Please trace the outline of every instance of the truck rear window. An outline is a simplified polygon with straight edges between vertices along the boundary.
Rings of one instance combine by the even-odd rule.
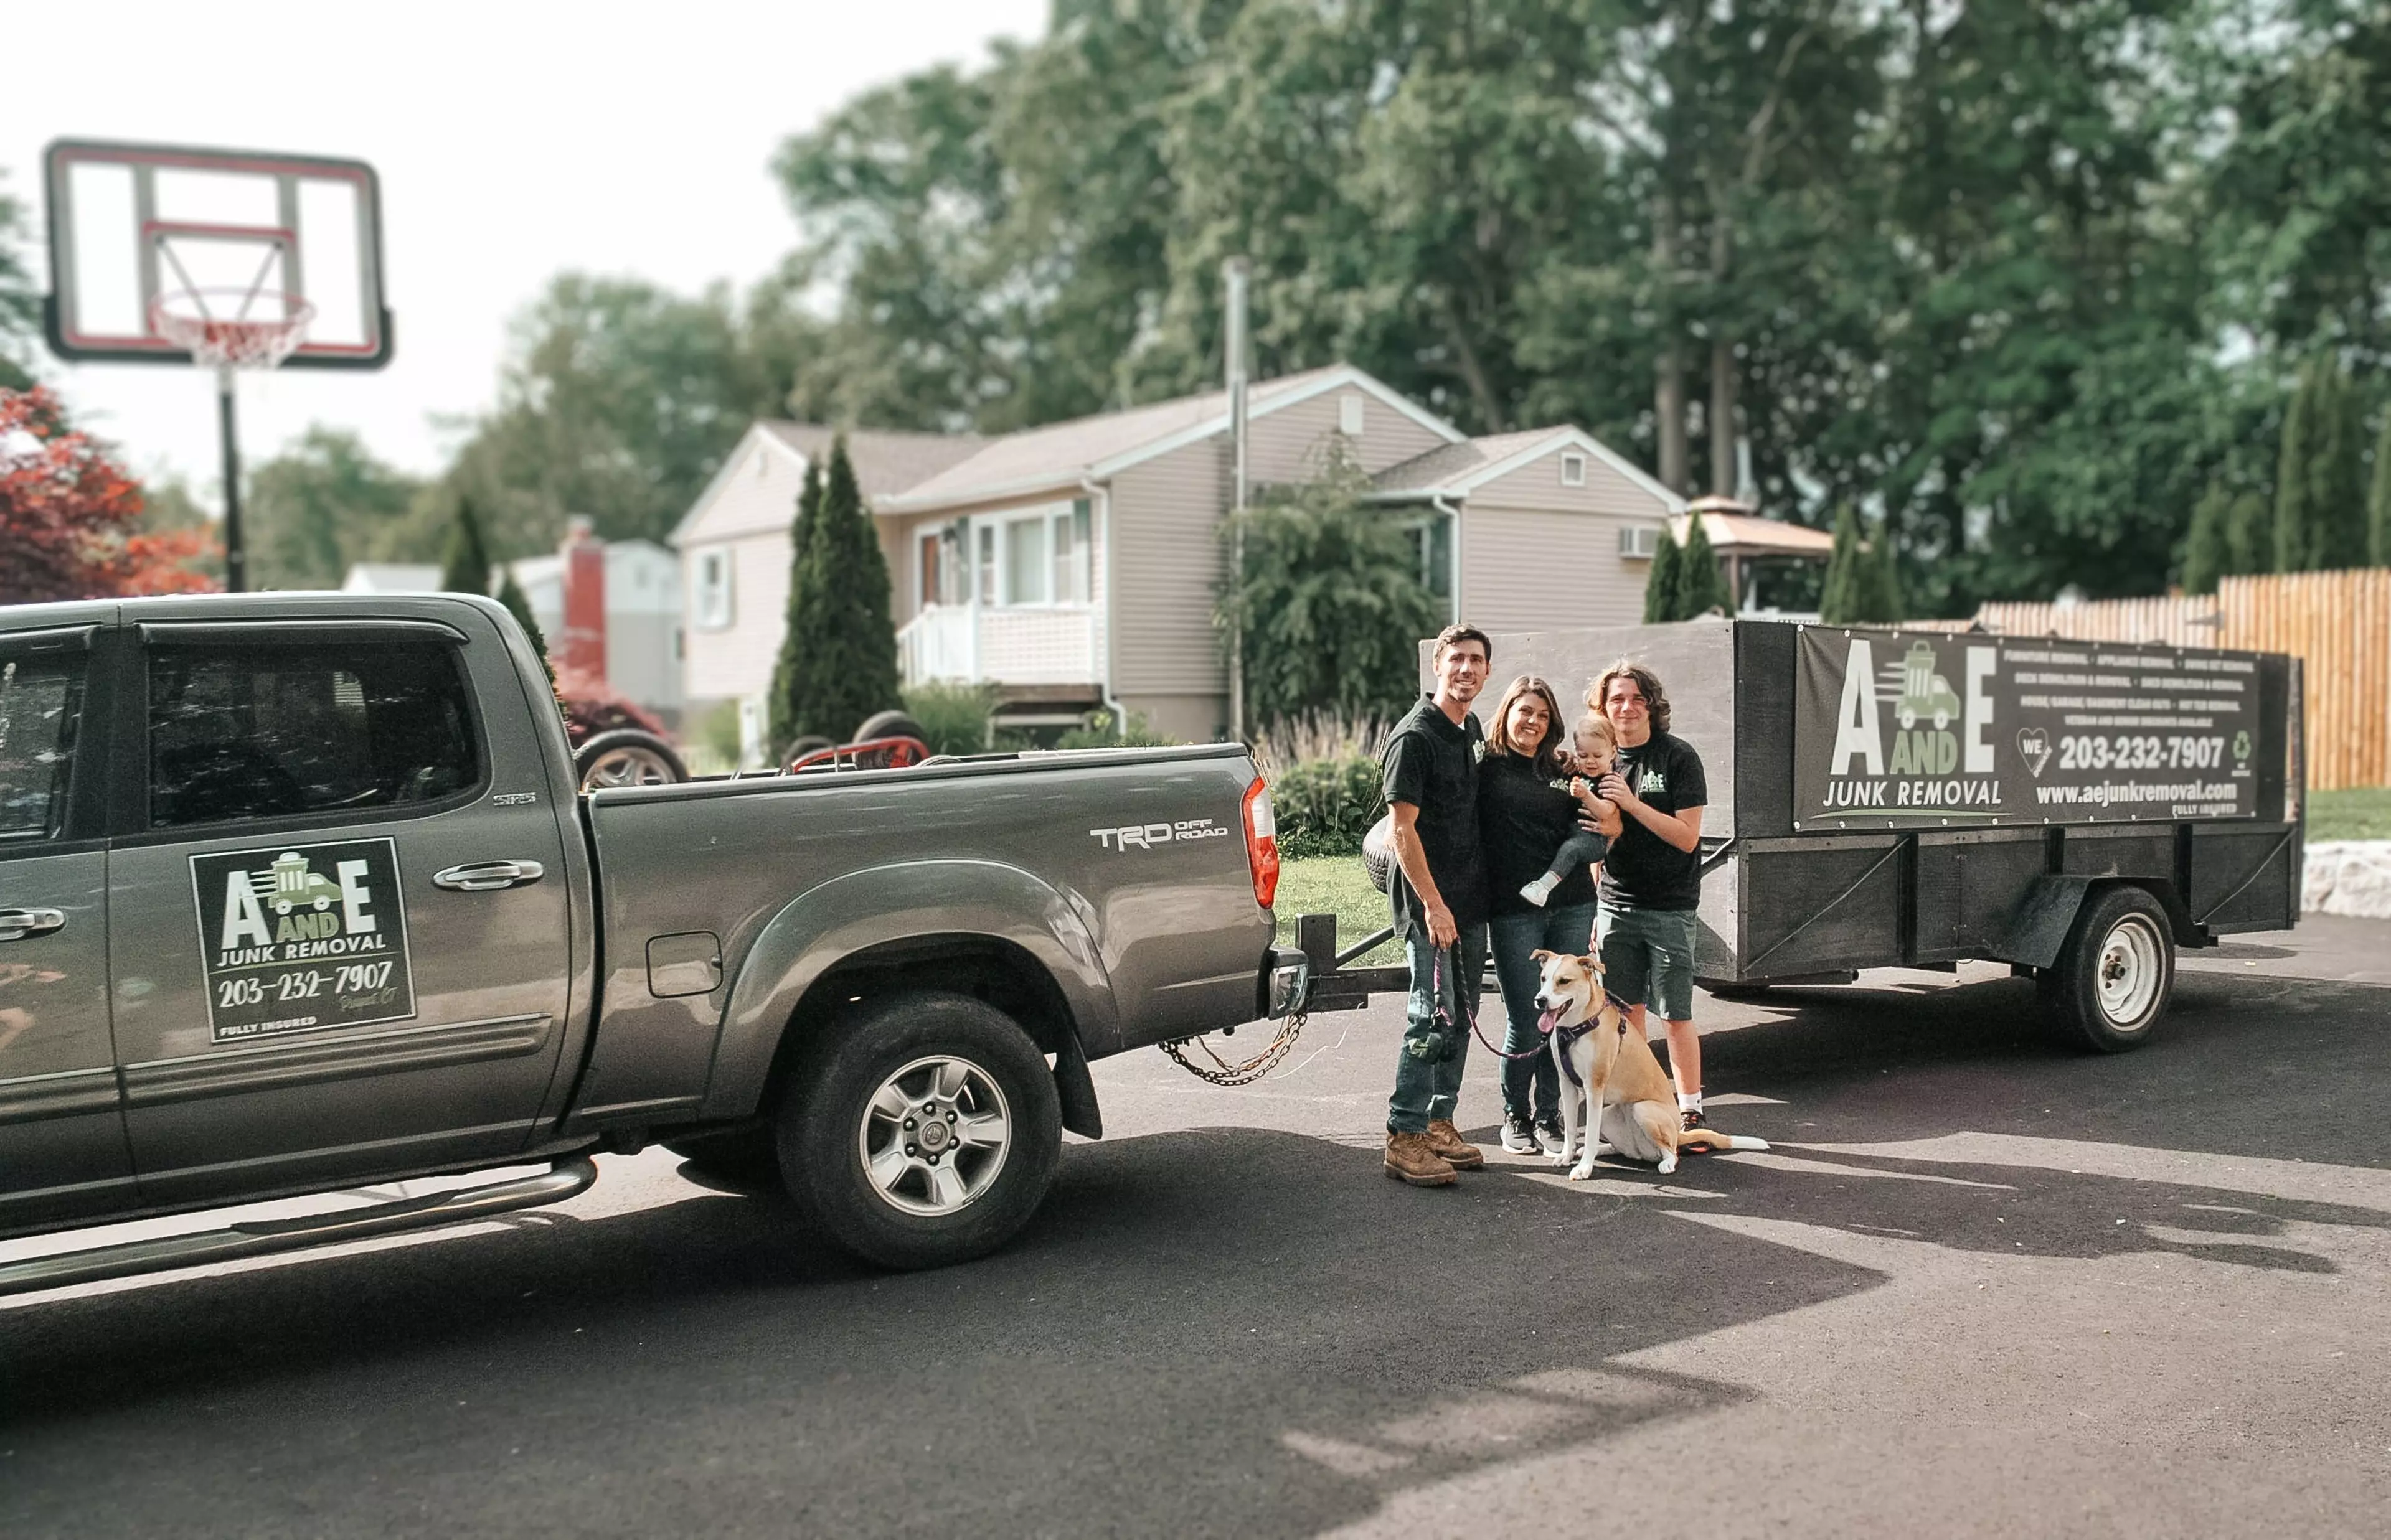
[[[149,823],[154,828],[342,810],[382,809],[439,801],[477,786],[480,775],[466,684],[450,648],[433,639],[396,638],[305,647],[178,645],[152,648],[149,661]]]

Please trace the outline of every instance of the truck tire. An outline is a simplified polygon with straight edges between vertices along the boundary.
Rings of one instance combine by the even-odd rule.
[[[688,779],[687,769],[670,744],[653,734],[635,728],[622,728],[597,734],[587,740],[575,753],[575,764],[580,789],[587,791],[601,788],[679,783]]]
[[[2040,976],[2041,1001],[2048,1024],[2067,1045],[2114,1054],[2139,1047],[2153,1035],[2170,997],[2176,968],[2168,918],[2153,898],[2141,888],[2121,885],[2095,891],[2082,905],[2056,963]]]
[[[849,1018],[799,1065],[777,1112],[779,1160],[788,1192],[801,1214],[828,1237],[866,1260],[898,1270],[940,1266],[977,1257],[1001,1246],[1028,1221],[1042,1200],[1059,1161],[1061,1117],[1053,1075],[1040,1049],[1013,1020],[980,999],[924,990],[883,997]]]

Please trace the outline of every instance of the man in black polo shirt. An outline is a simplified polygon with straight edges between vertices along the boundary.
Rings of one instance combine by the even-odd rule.
[[[1461,1138],[1454,1121],[1470,1033],[1466,1013],[1476,1010],[1488,943],[1486,879],[1477,818],[1477,767],[1484,747],[1480,723],[1468,710],[1488,677],[1492,650],[1482,631],[1456,623],[1439,635],[1432,657],[1437,688],[1397,725],[1384,752],[1384,789],[1391,813],[1398,873],[1391,884],[1396,926],[1405,942],[1410,975],[1408,1020],[1389,1110],[1385,1164],[1386,1174],[1415,1186],[1449,1186],[1456,1170],[1481,1167],[1484,1155]],[[1437,1020],[1440,991],[1447,1003],[1447,1021]]]

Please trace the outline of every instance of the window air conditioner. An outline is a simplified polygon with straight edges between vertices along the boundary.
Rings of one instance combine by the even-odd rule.
[[[1624,527],[1619,531],[1619,548],[1622,558],[1650,560],[1657,552],[1663,526],[1648,524]]]

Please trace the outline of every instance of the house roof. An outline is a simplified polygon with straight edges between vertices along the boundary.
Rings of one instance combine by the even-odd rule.
[[[1373,489],[1382,493],[1435,493],[1452,490],[1454,483],[1491,465],[1506,460],[1533,446],[1557,439],[1569,430],[1561,428],[1546,428],[1474,438],[1441,446],[1384,470],[1372,477]]]
[[[976,453],[907,491],[875,506],[882,512],[911,512],[971,503],[1106,478],[1144,459],[1227,429],[1229,396],[1223,389],[1030,429],[988,441]],[[1458,438],[1456,430],[1358,368],[1340,364],[1252,383],[1248,390],[1248,414],[1259,417],[1339,386],[1359,387],[1444,437]]]
[[[976,453],[988,441],[976,434],[866,429],[847,430],[848,453],[861,494],[868,501],[897,495],[928,480]],[[839,430],[824,425],[765,419],[756,427],[809,461],[826,460]]]
[[[1373,479],[1373,500],[1401,501],[1428,496],[1465,498],[1477,487],[1526,466],[1544,455],[1570,446],[1596,458],[1673,514],[1686,508],[1686,502],[1632,462],[1572,424],[1475,438],[1442,446],[1380,472]]]
[[[380,563],[359,562],[350,565],[342,585],[342,591],[382,594],[435,592],[439,590],[440,565],[428,563]]]
[[[1714,550],[1721,555],[1781,556],[1824,559],[1832,554],[1833,539],[1828,532],[1751,514],[1731,514],[1703,511],[1704,532]],[[1675,516],[1671,521],[1672,535],[1682,545],[1688,533],[1690,514]]]

